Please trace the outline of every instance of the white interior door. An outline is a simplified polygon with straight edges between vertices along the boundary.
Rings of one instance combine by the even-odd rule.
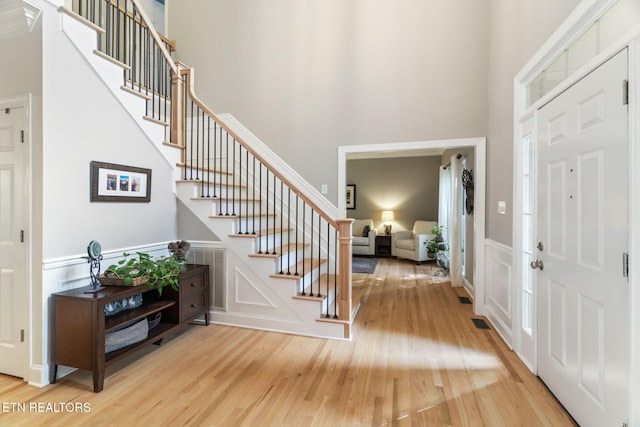
[[[623,50],[539,110],[537,123],[538,189],[537,232],[542,245],[537,251],[537,257],[543,264],[543,271],[538,265],[538,374],[581,426],[622,426],[628,417],[629,316],[628,281],[623,272],[623,255],[629,248],[629,168],[628,111],[623,102],[623,83],[627,78],[627,51]]]
[[[0,372],[24,378],[27,358],[26,331],[26,322],[28,310],[27,291],[27,258],[28,250],[25,236],[28,222],[27,191],[28,150],[26,141],[24,142],[27,120],[27,109],[25,105],[4,105],[0,104]]]

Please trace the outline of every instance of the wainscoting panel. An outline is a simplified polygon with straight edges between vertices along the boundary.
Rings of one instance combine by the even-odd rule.
[[[210,289],[211,293],[210,298],[210,309],[222,310],[226,309],[225,299],[226,263],[226,251],[221,242],[192,242],[188,258],[188,262],[198,264],[209,265]]]
[[[491,240],[486,239],[486,275],[485,308],[488,314],[489,319],[495,328],[510,347],[513,347],[513,339],[514,293],[512,277],[512,249],[507,246]]]

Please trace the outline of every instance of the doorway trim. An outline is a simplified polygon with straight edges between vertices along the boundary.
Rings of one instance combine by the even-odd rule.
[[[594,23],[602,17],[619,0],[583,0],[556,31],[515,77],[514,84],[514,116],[513,221],[513,270],[512,281],[515,285],[514,294],[516,311],[514,315],[513,336],[513,348],[522,360],[537,374],[537,334],[535,329],[531,338],[522,329],[522,285],[526,267],[523,263],[524,241],[522,237],[524,210],[520,195],[524,190],[522,176],[524,155],[521,144],[525,132],[522,125],[528,121],[535,127],[537,109],[588,74],[622,49],[628,46],[629,56],[629,105],[629,160],[631,165],[640,164],[640,151],[637,147],[640,142],[640,123],[638,98],[640,93],[637,83],[640,79],[640,26],[633,27],[624,36],[602,49],[598,54],[537,101],[531,105],[526,105],[527,86],[556,59]],[[630,353],[628,407],[628,425],[640,424],[640,407],[634,404],[640,400],[640,288],[640,276],[637,272],[640,268],[640,222],[633,218],[640,218],[640,197],[632,190],[640,185],[640,172],[630,166],[629,187],[629,228],[630,257],[629,262],[629,330]],[[534,286],[534,299],[537,313],[537,293]]]
[[[407,154],[422,150],[469,148],[474,148],[474,258],[473,281],[473,310],[476,315],[487,315],[484,304],[485,286],[485,230],[486,170],[486,137],[436,140],[360,145],[338,146],[338,210],[346,218],[346,173],[348,156],[354,154],[394,152]]]

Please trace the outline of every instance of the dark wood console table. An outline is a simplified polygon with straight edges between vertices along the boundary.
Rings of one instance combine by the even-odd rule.
[[[143,346],[153,343],[160,343],[165,336],[198,317],[204,316],[206,325],[209,325],[209,266],[188,264],[185,271],[180,276],[179,292],[169,286],[163,287],[162,295],[145,285],[130,287],[109,286],[96,292],[92,292],[89,286],[53,294],[53,309],[54,313],[53,330],[51,382],[55,384],[58,364],[92,371],[94,392],[99,392],[103,389],[105,368],[111,364]],[[149,331],[147,338],[134,344],[110,352],[105,354],[105,333],[160,312],[161,322]],[[105,304],[121,300],[142,293],[143,295],[142,306],[105,317],[104,312]]]

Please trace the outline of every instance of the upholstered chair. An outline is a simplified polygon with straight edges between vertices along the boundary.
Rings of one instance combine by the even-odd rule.
[[[355,219],[352,225],[352,255],[362,255],[375,256],[375,239],[377,232],[374,227],[373,219]]]
[[[420,263],[429,259],[427,253],[426,243],[437,236],[431,233],[431,229],[438,224],[437,221],[415,221],[412,231],[403,231],[392,233],[392,255],[401,258],[409,259]]]

